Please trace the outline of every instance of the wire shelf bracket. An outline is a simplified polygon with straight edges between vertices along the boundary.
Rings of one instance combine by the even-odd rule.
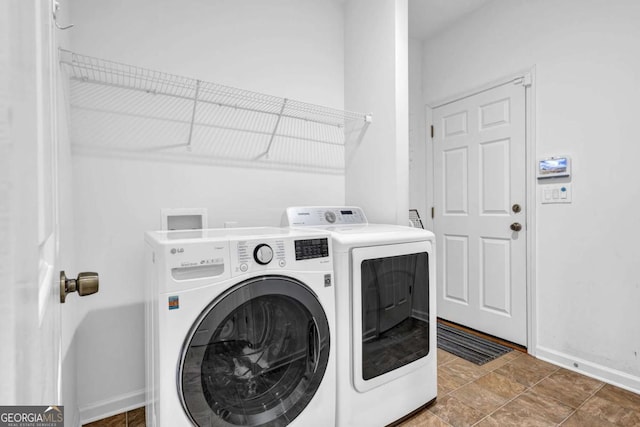
[[[187,148],[190,152],[191,146],[194,127],[195,121],[198,98],[201,82],[200,80],[196,80],[196,85],[194,97],[192,114],[188,140],[187,144]]]
[[[277,133],[278,127],[282,118],[282,115],[286,106],[287,101],[286,97],[283,101],[282,107],[276,121],[273,131],[269,140],[269,143],[265,152],[258,157],[265,156],[268,160],[269,156],[269,152],[273,143],[275,137]]]

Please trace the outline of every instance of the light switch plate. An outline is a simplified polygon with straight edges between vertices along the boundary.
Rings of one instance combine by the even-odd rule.
[[[542,204],[572,203],[572,189],[570,183],[566,183],[562,184],[545,184],[539,185],[539,197]]]

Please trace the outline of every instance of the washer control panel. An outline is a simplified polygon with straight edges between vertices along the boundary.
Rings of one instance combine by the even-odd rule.
[[[318,269],[324,269],[327,263],[332,264],[331,257],[330,238],[323,235],[290,238],[242,239],[230,241],[230,253],[231,257],[230,264],[232,275],[260,272],[270,272],[277,273],[284,269],[292,269],[301,268],[304,262],[304,269],[317,264]]]
[[[367,224],[368,222],[364,213],[361,208],[357,207],[289,207],[284,214],[282,224],[284,226],[319,226],[344,225]]]
[[[174,292],[222,282],[234,278],[258,277],[264,275],[301,275],[314,274],[331,275],[333,271],[333,263],[331,239],[330,233],[323,230],[305,230],[275,227],[257,227],[253,228],[221,229],[200,230],[187,233],[170,231],[148,232],[144,235],[149,257],[147,266],[154,277],[154,289],[160,292]]]

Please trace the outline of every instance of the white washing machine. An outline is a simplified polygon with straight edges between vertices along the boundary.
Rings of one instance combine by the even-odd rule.
[[[145,234],[148,288],[146,335],[147,381],[147,424],[156,427],[207,426],[335,426],[335,300],[330,233],[310,230],[298,231],[279,228],[240,228],[184,231],[150,232]]]
[[[362,210],[355,207],[289,207],[283,218],[283,225],[299,229],[324,229],[332,234],[336,288],[337,364],[337,408],[336,425],[341,426],[383,426],[392,423],[433,402],[437,394],[435,266],[435,237],[430,231],[394,225],[369,224]]]

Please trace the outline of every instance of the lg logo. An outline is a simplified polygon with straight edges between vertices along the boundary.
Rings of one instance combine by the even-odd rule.
[[[182,253],[184,252],[184,248],[173,248],[170,250],[171,254]]]

